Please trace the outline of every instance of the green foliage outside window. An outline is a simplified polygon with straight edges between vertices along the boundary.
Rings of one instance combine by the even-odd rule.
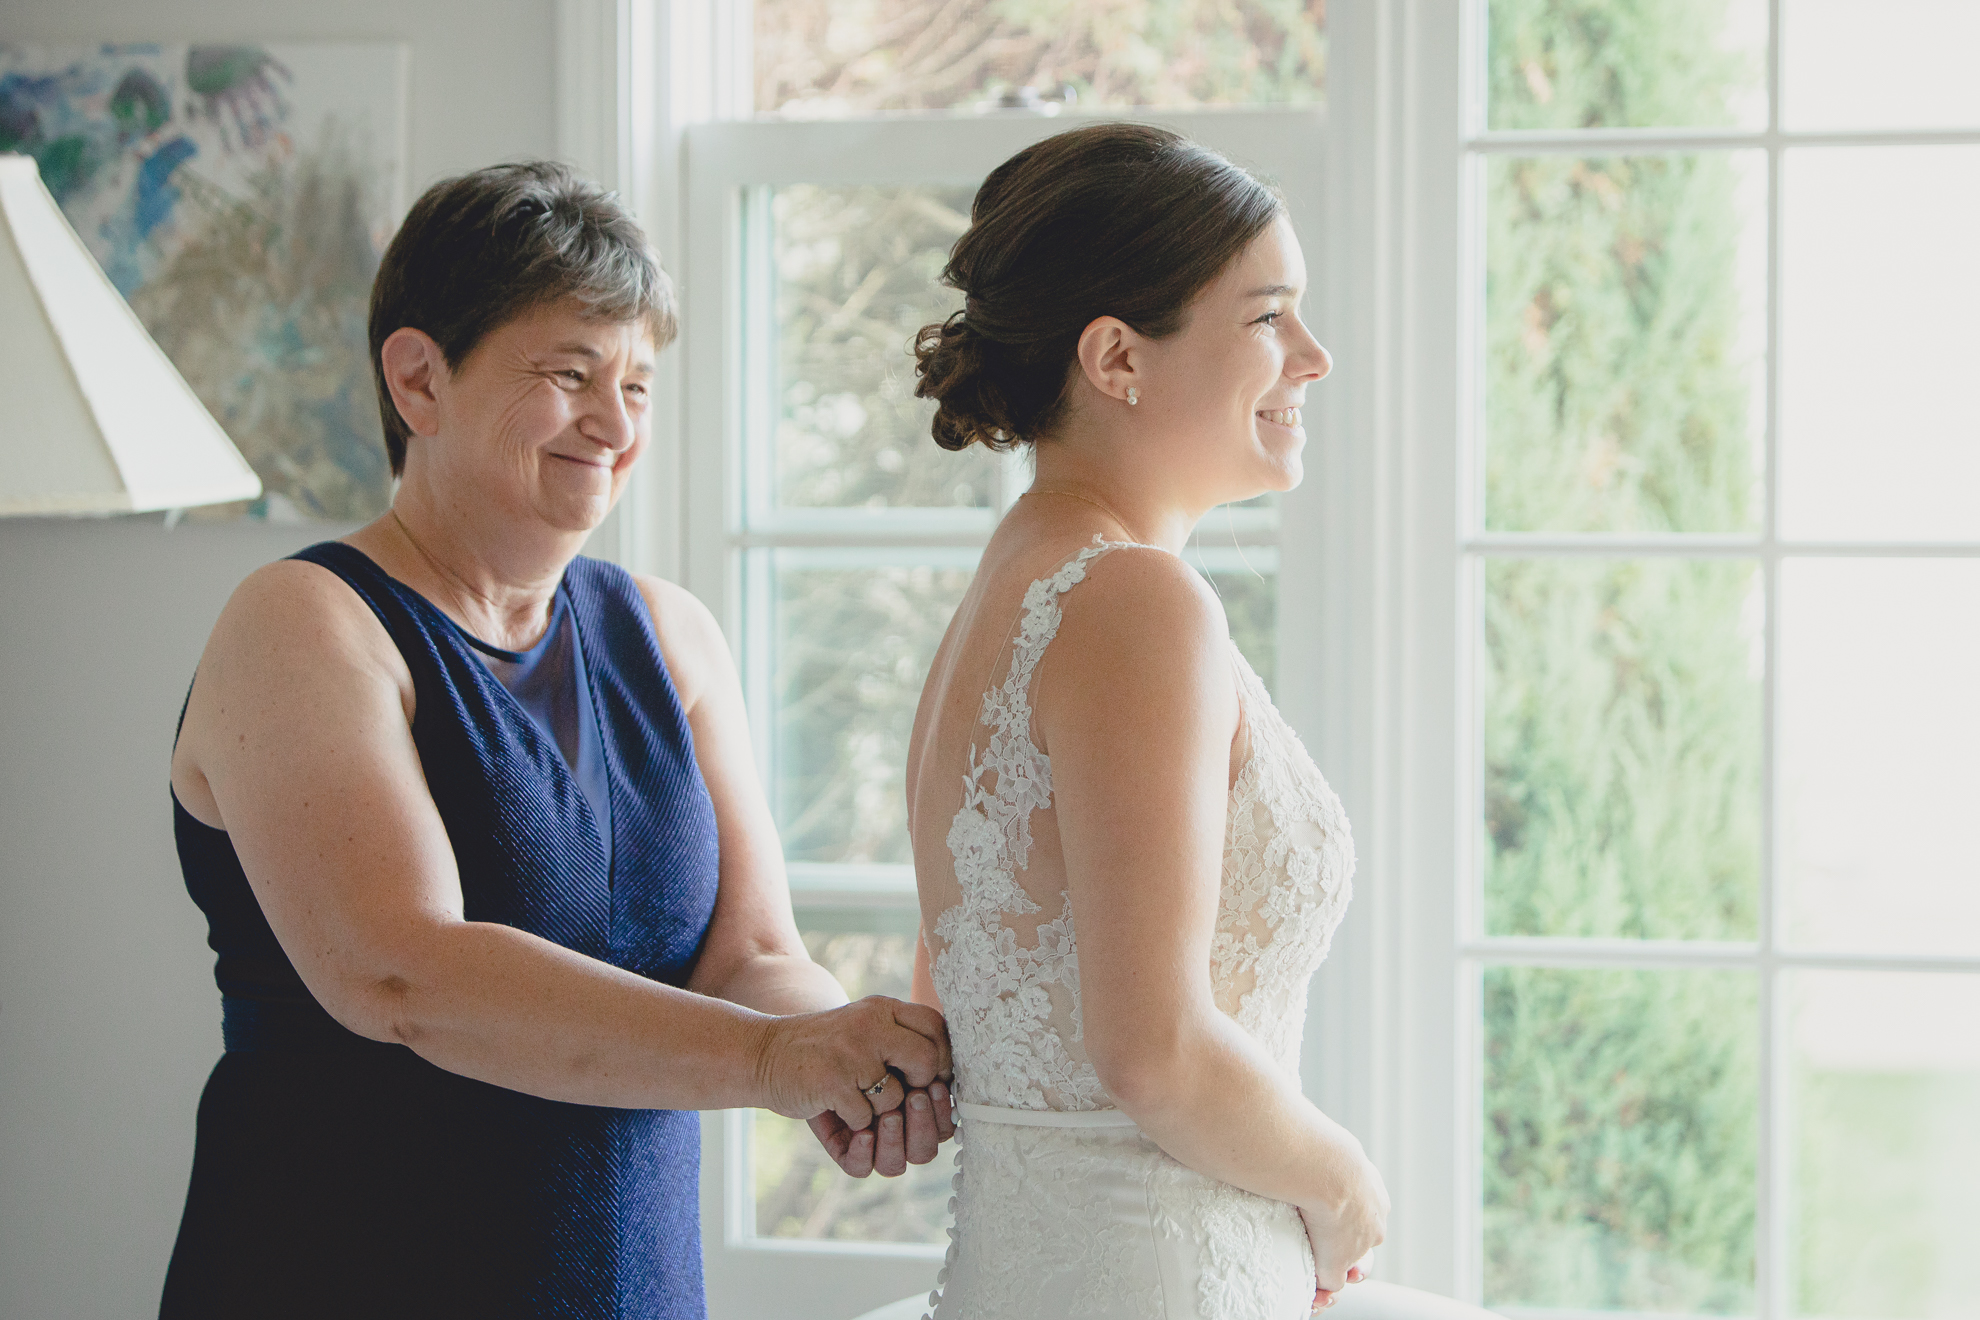
[[[1494,158],[1487,164],[1486,523],[1490,530],[1589,533],[1739,532],[1753,529],[1759,514],[1757,448],[1748,430],[1755,352],[1742,352],[1740,160],[1728,152],[1689,155],[1592,158],[1561,156]]]
[[[1490,125],[1495,130],[1566,130],[1598,128],[1723,126],[1749,119],[1764,75],[1765,0],[1490,0],[1488,45]]]
[[[914,711],[943,634],[973,575],[969,568],[919,566],[821,569],[786,567],[776,571],[777,632],[775,655],[775,808],[787,858],[795,861],[906,864],[912,861],[906,814],[905,768]]]
[[[916,379],[910,345],[922,325],[943,320],[960,306],[960,294],[938,283],[951,246],[967,228],[973,188],[791,185],[775,190],[770,203],[776,284],[777,366],[771,500],[781,507],[986,507],[992,502],[996,460],[985,450],[946,454],[929,440],[934,404],[914,396]]]
[[[1744,972],[1495,968],[1485,974],[1486,1291],[1488,1304],[1554,1305],[1641,1311],[1738,1313],[1752,1306],[1757,1060],[1755,982]]]
[[[1759,605],[1754,564],[1736,561],[1492,560],[1484,578],[1484,917],[1490,934],[1728,939],[1755,937],[1760,823]],[[1491,158],[1486,167],[1485,511],[1490,530],[1596,533],[1747,532],[1759,515],[1749,352],[1742,349],[1740,172],[1726,152],[1668,156]],[[1752,1307],[1757,1107],[1755,984],[1748,973],[1495,970],[1484,978],[1484,1285],[1487,1304],[1733,1313]],[[1755,71],[1719,46],[1729,0],[1493,0],[1489,60],[1495,129],[1727,123]]]
[[[815,116],[972,107],[1011,89],[1030,87],[1049,97],[1069,86],[1081,105],[1184,107],[1202,105],[1311,103],[1319,100],[1325,72],[1325,0],[954,0],[757,0],[755,32],[756,105],[759,111]]]
[[[1761,706],[1757,569],[1743,560],[1579,559],[1492,560],[1486,565],[1484,610],[1485,924],[1494,935],[1618,938],[1749,940],[1756,938],[1760,842]]]

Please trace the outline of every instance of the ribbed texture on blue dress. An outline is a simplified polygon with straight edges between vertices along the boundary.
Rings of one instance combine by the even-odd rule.
[[[374,1043],[341,1029],[310,997],[262,915],[226,834],[198,823],[175,802],[176,836],[187,888],[208,918],[229,1043],[202,1096],[187,1207],[166,1282],[161,1316],[180,1317],[581,1317],[588,1320],[702,1320],[697,1114],[596,1108],[544,1100],[447,1073],[400,1046]],[[691,973],[714,908],[718,867],[717,828],[687,724],[635,583],[619,568],[580,557],[564,575],[610,781],[612,856],[609,864],[591,813],[556,743],[523,712],[439,610],[350,546],[325,542],[295,556],[335,572],[371,607],[407,661],[416,688],[414,743],[457,858],[468,920],[505,923],[654,980],[681,986]]]

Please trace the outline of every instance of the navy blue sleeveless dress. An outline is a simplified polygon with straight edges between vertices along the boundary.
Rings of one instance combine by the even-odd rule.
[[[174,799],[176,838],[187,888],[209,920],[227,1046],[202,1095],[188,1200],[166,1281],[161,1316],[169,1320],[568,1317],[596,1320],[703,1320],[704,1314],[698,1211],[699,1119],[693,1112],[608,1109],[545,1100],[443,1071],[402,1046],[369,1041],[342,1028],[309,995],[261,913],[227,835],[194,820]],[[402,653],[416,685],[414,743],[458,861],[467,919],[509,924],[611,964],[678,987],[692,974],[717,893],[718,832],[684,713],[663,662],[643,597],[622,569],[579,557],[560,586],[597,739],[582,783],[556,741],[476,656],[470,640],[430,603],[353,548],[333,541],[295,556],[334,571],[372,608]],[[601,814],[586,797],[602,763],[609,805]]]

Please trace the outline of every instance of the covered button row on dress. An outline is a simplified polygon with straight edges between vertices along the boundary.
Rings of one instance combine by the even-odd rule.
[[[929,1295],[928,1304],[930,1309],[921,1320],[934,1320],[934,1311],[941,1303],[943,1289],[946,1285],[957,1258],[959,1242],[957,1229],[953,1222],[945,1230],[950,1240],[945,1253],[944,1264],[938,1272],[936,1286]],[[963,1184],[962,1161],[959,1137],[955,1158],[956,1172],[951,1178],[952,1195],[947,1202],[947,1209],[952,1221],[959,1207],[959,1194]]]

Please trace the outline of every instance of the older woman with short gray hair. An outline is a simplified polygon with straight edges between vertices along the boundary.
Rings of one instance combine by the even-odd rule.
[[[950,1136],[946,1031],[934,1010],[881,998],[854,1003],[806,954],[793,923],[777,837],[752,762],[739,681],[712,615],[682,588],[578,556],[647,445],[653,358],[675,334],[671,285],[617,201],[551,164],[488,168],[435,186],[416,204],[382,261],[369,330],[390,455],[401,484],[385,517],[257,571],[239,587],[217,624],[192,684],[170,770],[186,886],[209,919],[227,1045],[200,1102],[194,1170],[162,1307],[168,1317],[634,1317],[673,1320],[704,1317],[697,1205],[698,1110],[751,1105],[806,1119],[847,1172],[897,1174]]]

